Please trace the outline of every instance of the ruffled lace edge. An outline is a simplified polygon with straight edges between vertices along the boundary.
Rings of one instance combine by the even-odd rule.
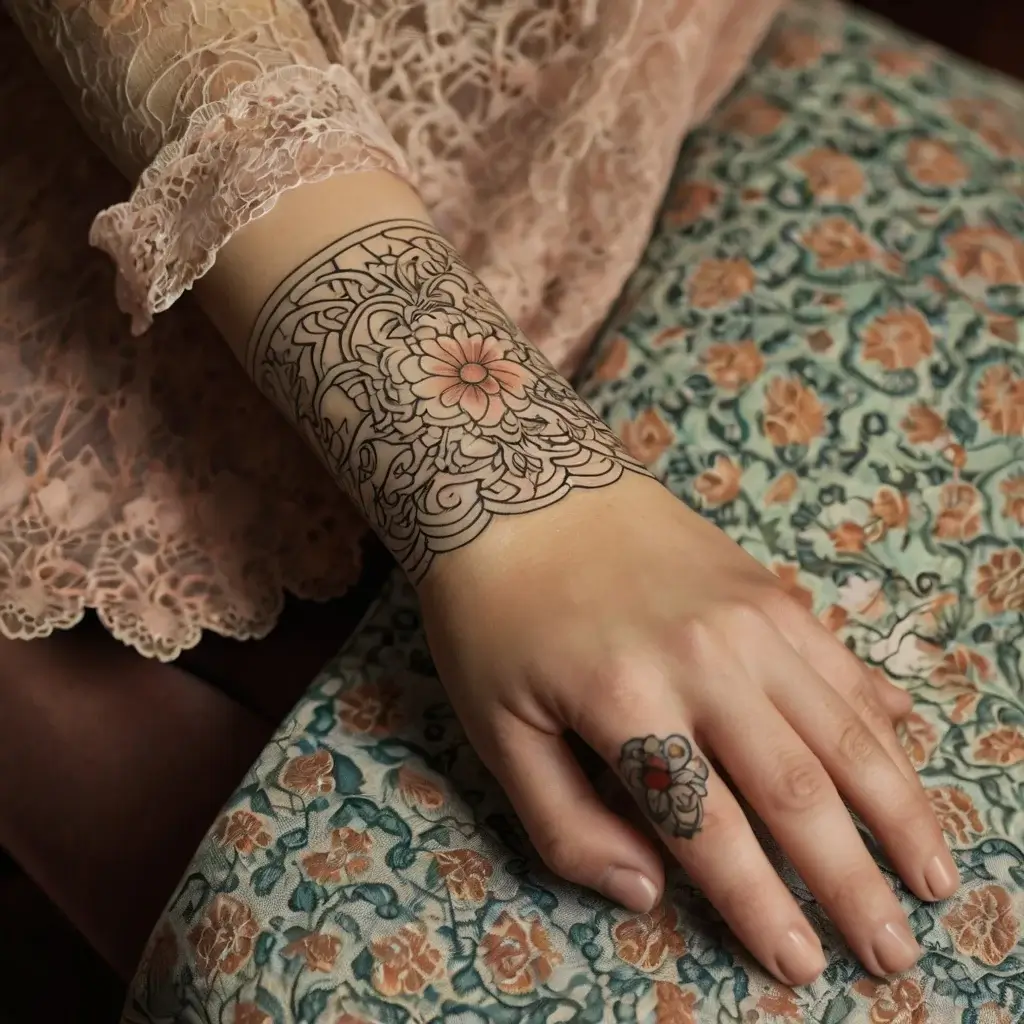
[[[153,315],[168,308],[213,266],[217,253],[240,228],[269,212],[284,191],[340,173],[387,170],[410,182],[413,177],[406,157],[352,75],[338,64],[323,70],[302,66],[275,69],[237,86],[223,99],[196,108],[180,138],[164,146],[142,174],[129,200],[100,212],[93,221],[89,242],[112,257],[117,267],[116,296],[119,307],[132,317],[132,334],[142,334],[151,324]]]

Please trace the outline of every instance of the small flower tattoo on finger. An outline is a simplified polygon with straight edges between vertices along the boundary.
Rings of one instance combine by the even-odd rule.
[[[701,831],[704,816],[703,801],[707,794],[708,763],[694,751],[691,741],[684,736],[674,734],[664,738],[651,735],[631,739],[622,746],[619,771],[627,786],[651,819],[670,837],[692,838]]]

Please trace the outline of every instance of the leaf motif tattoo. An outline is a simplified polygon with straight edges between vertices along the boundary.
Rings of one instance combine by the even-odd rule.
[[[703,801],[707,795],[708,763],[695,752],[689,739],[677,734],[663,739],[653,735],[631,739],[622,746],[619,771],[627,786],[652,820],[668,835],[690,839],[701,831],[704,816]]]
[[[276,288],[259,313],[248,349],[248,369],[254,380],[297,425],[415,583],[425,575],[435,556],[471,543],[497,515],[523,514],[552,505],[577,488],[600,488],[616,482],[625,470],[649,475],[593,411],[505,316],[489,292],[442,237],[423,222],[398,220],[374,224],[343,237],[301,265]]]

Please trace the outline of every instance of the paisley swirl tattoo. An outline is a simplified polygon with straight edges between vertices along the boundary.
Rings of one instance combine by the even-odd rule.
[[[625,743],[621,751],[619,771],[628,788],[652,820],[669,836],[691,838],[700,832],[704,818],[703,801],[706,796],[709,767],[706,761],[695,752],[689,739],[681,735],[671,735],[663,739],[653,735],[642,738],[634,738]]]
[[[259,385],[298,426],[415,583],[425,575],[435,556],[471,543],[496,516],[526,513],[554,504],[576,488],[600,488],[617,481],[625,470],[647,474],[607,427],[500,310],[492,296],[442,237],[420,221],[376,223],[339,239],[300,266],[279,285],[260,311],[250,339],[247,368]]]

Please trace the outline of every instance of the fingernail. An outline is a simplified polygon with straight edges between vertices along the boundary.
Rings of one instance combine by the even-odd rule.
[[[960,882],[959,874],[950,854],[935,855],[925,868],[925,882],[935,900],[946,899],[958,889]]]
[[[634,869],[612,866],[606,873],[600,887],[602,893],[609,899],[633,911],[643,913],[649,912],[657,903],[660,895],[656,886],[646,875]]]
[[[809,984],[825,969],[826,961],[818,939],[809,937],[803,929],[792,929],[787,933],[777,956],[777,971],[784,981],[791,986]]]
[[[887,923],[876,934],[872,948],[881,974],[899,973],[909,969],[916,963],[921,954],[921,950],[905,921]]]

